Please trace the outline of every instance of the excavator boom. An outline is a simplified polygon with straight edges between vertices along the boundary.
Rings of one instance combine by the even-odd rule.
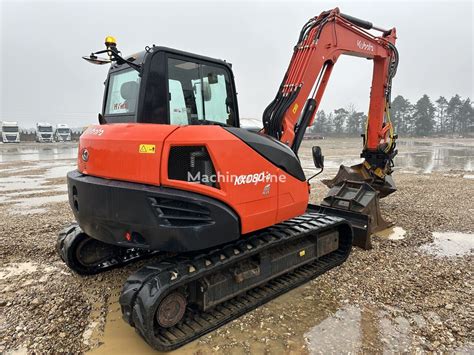
[[[364,147],[361,155],[366,161],[362,166],[368,171],[358,173],[367,175],[361,179],[366,180],[367,176],[380,180],[391,173],[392,159],[396,153],[395,148],[395,137],[389,116],[391,87],[391,82],[396,72],[398,61],[398,53],[395,47],[396,29],[385,30],[375,26],[369,22],[340,13],[339,9],[335,8],[309,20],[303,27],[294,50],[289,66],[275,98],[264,111],[263,120],[265,133],[288,145],[297,153],[306,130],[313,122],[334,66],[340,55],[350,55],[369,59],[373,61],[373,73],[367,124],[364,136]],[[368,32],[369,28],[383,32],[381,36],[376,36]]]

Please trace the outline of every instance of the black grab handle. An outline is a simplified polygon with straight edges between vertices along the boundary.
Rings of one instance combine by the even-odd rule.
[[[340,13],[340,16],[352,23],[362,28],[369,30],[373,28],[373,23],[372,23],[368,21],[357,18],[346,14]]]

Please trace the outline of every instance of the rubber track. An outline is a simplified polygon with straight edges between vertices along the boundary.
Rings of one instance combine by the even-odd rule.
[[[315,213],[308,213],[271,227],[254,235],[192,259],[173,260],[144,267],[129,277],[123,288],[120,300],[124,320],[134,327],[143,338],[154,348],[161,351],[171,351],[219,327],[278,296],[344,262],[350,253],[352,242],[352,231],[350,225],[341,218]],[[340,248],[333,252],[259,286],[220,304],[205,312],[188,307],[183,320],[172,328],[157,328],[154,315],[161,300],[173,290],[227,267],[234,263],[273,247],[291,242],[311,234],[324,232],[338,228],[345,233],[340,233]],[[195,271],[190,272],[191,264]]]

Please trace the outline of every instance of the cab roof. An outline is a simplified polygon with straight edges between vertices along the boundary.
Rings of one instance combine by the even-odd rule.
[[[224,60],[205,56],[172,48],[161,46],[154,46],[150,47],[146,46],[144,51],[138,52],[134,54],[122,56],[127,60],[139,65],[141,65],[145,62],[148,55],[152,55],[158,52],[164,52],[194,58],[227,66],[231,69],[232,65]],[[111,66],[111,69],[116,69],[121,68],[128,66],[127,64],[123,64],[119,65],[115,63]]]

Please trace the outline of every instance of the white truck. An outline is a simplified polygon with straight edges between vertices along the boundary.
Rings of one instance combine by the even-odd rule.
[[[50,123],[40,122],[36,124],[36,142],[54,142],[54,132],[53,127]]]
[[[54,137],[57,142],[60,142],[71,141],[71,130],[68,126],[67,124],[58,124],[55,131],[54,136]]]
[[[17,122],[11,122],[3,121],[1,124],[1,139],[3,143],[19,143],[20,141],[19,127]]]

